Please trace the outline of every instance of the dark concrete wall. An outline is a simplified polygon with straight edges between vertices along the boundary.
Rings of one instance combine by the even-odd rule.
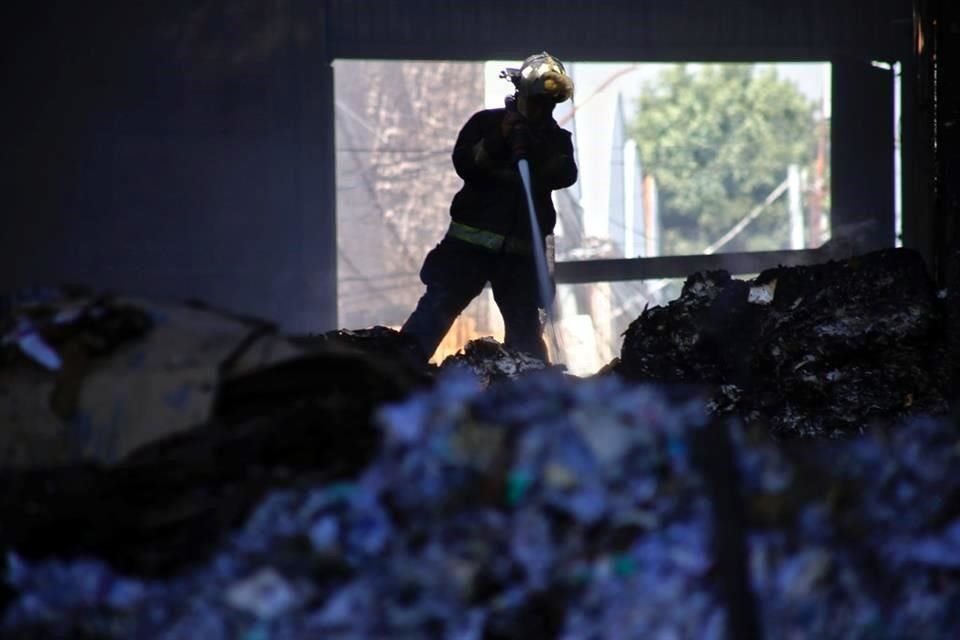
[[[4,113],[8,131],[3,148],[3,230],[0,236],[0,289],[68,281],[126,292],[179,299],[193,297],[233,310],[278,320],[295,331],[330,329],[335,323],[332,182],[332,116],[324,113],[333,78],[319,38],[298,39],[292,29],[299,18],[294,3],[271,3],[259,14],[254,3],[238,2],[235,14],[222,3],[185,3],[147,10],[116,2],[94,4],[58,2],[8,17]]]
[[[521,58],[542,47],[566,60],[615,60],[638,61],[720,60],[735,61],[778,60],[826,60],[840,55],[892,59],[909,52],[911,25],[911,0],[689,0],[523,0],[326,0],[335,28],[330,31],[331,46],[339,57],[477,60]]]

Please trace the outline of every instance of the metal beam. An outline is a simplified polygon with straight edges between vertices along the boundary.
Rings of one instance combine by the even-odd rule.
[[[826,60],[842,55],[879,59],[896,59],[909,54],[911,27],[910,0],[799,0],[767,4],[751,0],[661,2],[628,0],[554,0],[545,13],[540,2],[529,0],[488,0],[482,3],[445,0],[328,0],[334,58],[435,59],[470,60],[524,58],[533,42],[567,60],[687,61]]]
[[[748,274],[779,266],[797,266],[823,263],[835,256],[821,249],[745,252],[704,255],[684,255],[626,259],[604,259],[556,262],[555,277],[557,284],[573,284],[669,278],[683,278],[695,272],[725,269],[732,274]]]

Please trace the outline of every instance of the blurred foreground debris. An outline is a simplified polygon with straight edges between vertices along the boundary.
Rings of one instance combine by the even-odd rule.
[[[580,381],[549,370],[483,389],[473,376],[444,375],[436,386],[379,411],[382,445],[365,466],[358,464],[336,481],[318,476],[271,491],[210,557],[166,579],[115,569],[96,558],[29,560],[17,549],[8,551],[4,576],[10,592],[1,627],[8,637],[187,638],[574,638],[726,637],[732,607],[750,606],[731,598],[724,547],[714,543],[719,528],[710,503],[719,504],[716,476],[701,462],[714,454],[704,437],[707,420],[699,394],[630,386],[611,376]],[[756,609],[748,610],[767,637],[951,637],[960,632],[960,437],[954,425],[932,419],[920,419],[848,440],[776,443],[765,434],[731,425],[731,457],[741,478],[736,490],[744,515],[741,537]],[[91,513],[87,528],[115,528]],[[131,532],[115,529],[114,544],[123,545]],[[77,526],[60,534],[65,539],[77,534]]]
[[[18,549],[29,558],[53,555],[93,555],[108,561],[119,569],[143,575],[168,575],[203,559],[220,539],[246,516],[250,507],[272,488],[327,480],[358,473],[376,453],[380,437],[372,418],[375,406],[404,397],[409,391],[361,359],[330,354],[316,354],[270,374],[276,389],[260,388],[257,396],[243,395],[243,389],[228,386],[225,395],[237,394],[249,408],[269,397],[279,402],[270,413],[243,418],[232,414],[144,446],[111,467],[90,463],[38,469],[0,471],[0,546]]]
[[[63,465],[82,461],[115,462],[145,444],[204,423],[212,418],[222,382],[239,378],[250,371],[298,356],[299,352],[268,323],[209,309],[197,304],[166,304],[153,301],[50,289],[17,301],[0,320],[0,468]]]
[[[733,279],[724,271],[695,274],[686,280],[681,296],[667,305],[646,310],[626,330],[621,356],[613,370],[627,378],[638,381],[708,383],[717,388],[712,407],[719,414],[734,413],[764,424],[780,435],[841,436],[859,432],[874,421],[887,422],[912,413],[945,413],[950,392],[950,363],[942,302],[918,253],[904,249],[890,249],[820,265],[770,269],[749,281]]]
[[[283,340],[269,324],[230,316],[193,305],[173,305],[64,294],[58,291],[16,306],[7,327],[29,322],[35,345],[26,351],[20,341],[8,340],[0,354],[0,441],[4,446],[0,466],[0,546],[17,549],[26,557],[89,555],[102,558],[121,570],[143,575],[168,575],[203,559],[270,488],[355,474],[378,451],[379,433],[373,424],[375,407],[407,397],[414,386],[378,359],[330,344],[303,350]],[[60,367],[47,367],[31,355],[42,343],[44,353],[63,358]],[[68,395],[72,403],[66,414],[57,411],[58,400]],[[71,373],[71,350],[78,352],[81,365]]]

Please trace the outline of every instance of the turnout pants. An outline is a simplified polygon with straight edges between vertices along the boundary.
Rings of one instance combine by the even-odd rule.
[[[494,298],[503,318],[505,329],[504,345],[513,349],[530,353],[546,362],[547,352],[543,337],[539,310],[536,272],[533,255],[492,251],[451,237],[446,237],[428,253],[420,272],[421,281],[426,285],[426,291],[400,331],[415,338],[427,360],[431,357],[456,318],[476,296],[480,294],[487,282],[491,283]]]

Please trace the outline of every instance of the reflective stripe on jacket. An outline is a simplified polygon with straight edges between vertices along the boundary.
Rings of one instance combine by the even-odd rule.
[[[495,251],[504,251],[509,253],[524,254],[532,254],[532,243],[513,237],[505,237],[504,235],[452,221],[446,235],[457,239]]]

